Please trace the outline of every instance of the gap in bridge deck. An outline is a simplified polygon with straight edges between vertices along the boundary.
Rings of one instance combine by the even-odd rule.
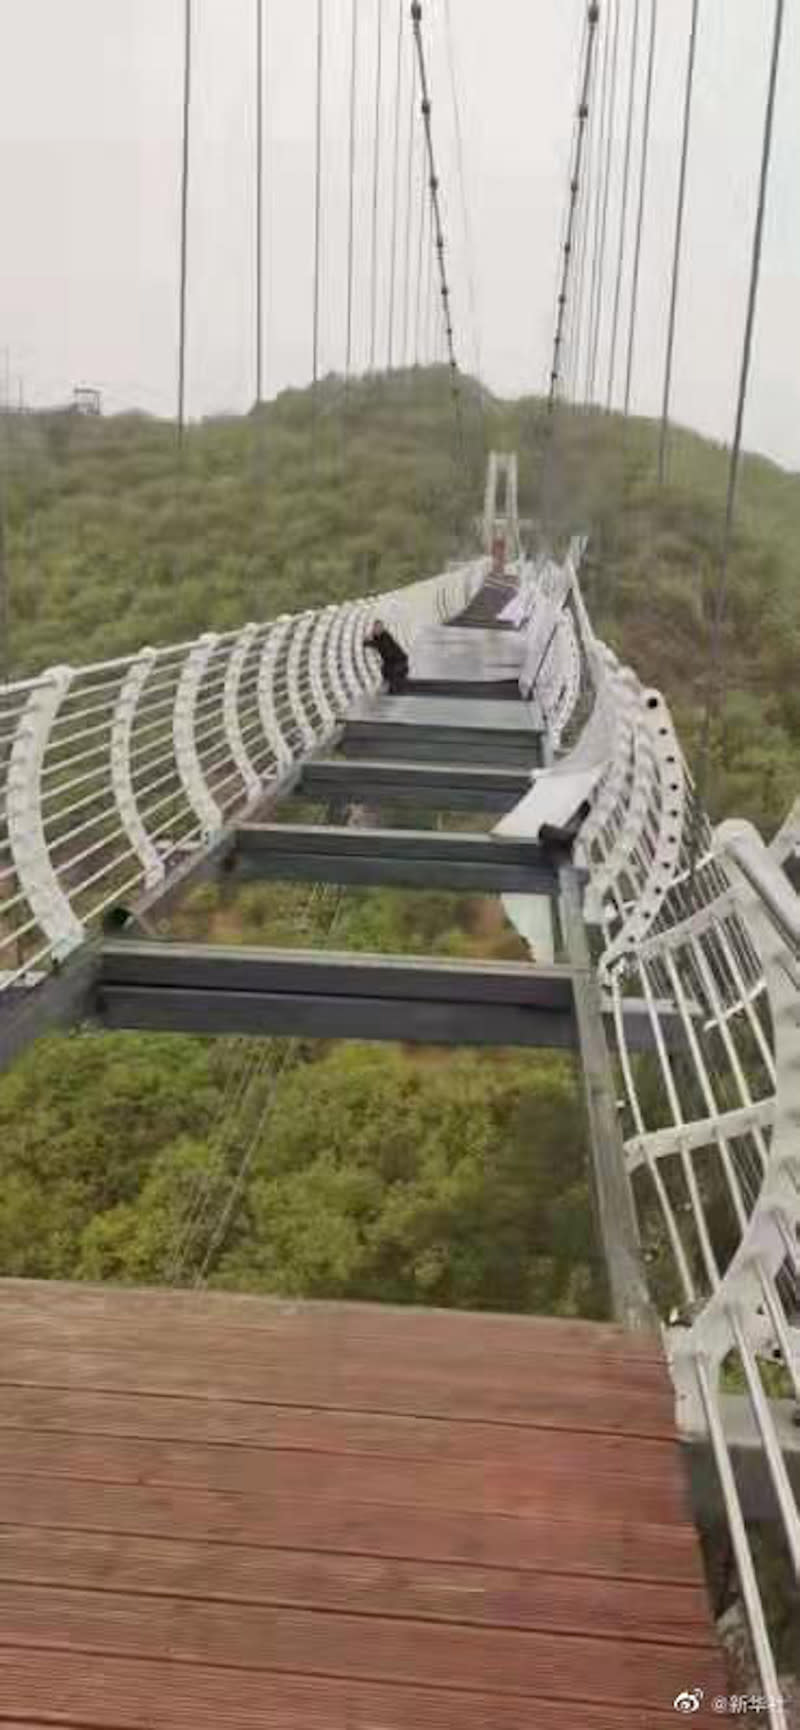
[[[444,889],[360,888],[312,887],[307,884],[273,882],[268,884],[206,885],[195,891],[171,917],[169,937],[218,944],[262,944],[269,947],[414,955],[524,961],[530,959],[529,949],[505,917],[499,897]]]

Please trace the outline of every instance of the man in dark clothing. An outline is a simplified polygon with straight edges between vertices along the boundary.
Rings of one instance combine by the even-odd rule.
[[[406,653],[380,620],[375,620],[365,640],[365,648],[378,654],[381,662],[382,673],[391,694],[396,694],[402,691],[408,677],[409,663]]]

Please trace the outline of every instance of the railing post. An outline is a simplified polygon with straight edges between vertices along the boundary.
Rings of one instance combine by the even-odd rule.
[[[729,819],[718,826],[714,833],[714,850],[729,860],[762,904],[766,913],[787,946],[795,954],[800,956],[800,900],[754,825],[744,820]]]
[[[277,620],[267,636],[261,655],[257,683],[257,701],[262,730],[275,759],[279,780],[291,769],[294,760],[292,749],[284,735],[277,714],[275,698],[275,679],[278,659],[292,622],[290,615],[284,615]]]
[[[123,830],[143,868],[145,888],[155,888],[165,877],[165,865],[154,842],[150,838],[140,814],[132,777],[131,754],[132,737],[139,700],[158,656],[156,650],[146,646],[135,658],[120,687],[112,718],[110,755],[112,789]]]
[[[298,727],[304,747],[309,750],[313,749],[317,741],[316,731],[309,715],[301,689],[301,683],[304,649],[306,653],[306,665],[308,665],[308,641],[318,616],[312,609],[295,618],[287,655],[287,687],[290,705]]]
[[[336,717],[324,687],[323,668],[325,647],[335,623],[337,607],[330,606],[316,615],[316,620],[311,632],[308,655],[312,695],[322,724],[322,736],[326,737],[335,729]]]
[[[73,678],[73,668],[59,667],[50,671],[31,693],[15,731],[8,770],[6,799],[9,842],[17,878],[37,924],[50,944],[55,959],[62,959],[84,939],[85,929],[72,908],[51,860],[44,828],[41,777],[52,727]]]
[[[248,800],[252,802],[258,797],[262,789],[261,780],[250,759],[243,741],[239,711],[239,692],[244,665],[258,631],[256,623],[249,623],[240,632],[230,654],[225,677],[223,699],[224,727],[231,757],[244,784]]]
[[[372,602],[358,602],[354,627],[353,648],[353,658],[362,693],[379,689],[382,681],[379,665],[375,657],[371,660],[364,647],[364,621],[367,616],[375,617],[376,609]]]
[[[203,635],[189,652],[182,668],[175,696],[173,716],[173,730],[175,759],[181,784],[187,801],[200,822],[202,843],[206,846],[218,838],[223,826],[222,813],[208,786],[199,758],[196,734],[196,707],[199,690],[210,660],[218,643],[218,636],[214,633]]]
[[[333,694],[333,700],[336,707],[335,720],[344,715],[349,705],[349,696],[343,676],[340,661],[342,642],[346,632],[348,623],[348,612],[346,603],[335,608],[333,621],[327,640],[325,654],[328,676]]]
[[[347,608],[346,621],[343,633],[344,639],[342,656],[344,680],[348,688],[348,695],[351,702],[363,694],[364,686],[357,654],[357,641],[361,632],[362,603],[350,603]]]

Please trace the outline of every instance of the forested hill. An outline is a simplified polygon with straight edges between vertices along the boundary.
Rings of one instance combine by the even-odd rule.
[[[319,391],[314,460],[310,392],[288,392],[250,416],[202,422],[189,428],[180,464],[172,425],[139,414],[92,420],[69,413],[8,415],[4,427],[6,559],[11,604],[7,668],[18,677],[54,663],[103,657],[409,581],[474,548],[474,519],[482,501],[484,450],[491,445],[519,450],[522,512],[539,516],[545,417],[540,401],[502,403],[464,381],[466,467],[456,467],[449,376],[442,368],[355,383],[346,394],[341,379],[328,379]],[[645,679],[665,689],[690,747],[706,679],[707,597],[715,580],[725,483],[725,450],[684,432],[673,435],[668,486],[655,484],[656,430],[652,423],[560,410],[549,504],[564,533],[582,526],[592,535],[585,579],[596,624]],[[717,744],[716,811],[746,810],[769,829],[780,819],[800,778],[800,697],[796,677],[800,630],[800,478],[750,457],[743,467],[725,646],[725,729]]]

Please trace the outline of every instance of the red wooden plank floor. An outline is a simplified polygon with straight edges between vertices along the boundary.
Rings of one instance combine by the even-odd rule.
[[[719,1722],[705,1706],[728,1690],[711,1620],[673,1425],[671,1389],[658,1345],[596,1324],[345,1305],[286,1304],[260,1299],[0,1281],[0,1727],[72,1726],[82,1730],[535,1730],[667,1730],[677,1692],[700,1686],[706,1702],[693,1724]]]

